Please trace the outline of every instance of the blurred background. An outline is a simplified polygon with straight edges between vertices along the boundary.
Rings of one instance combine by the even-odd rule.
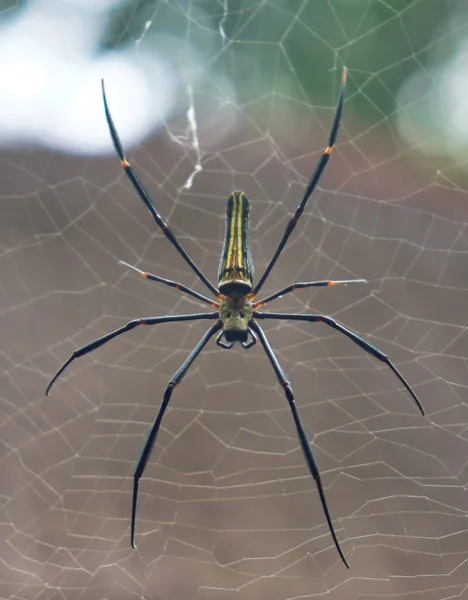
[[[462,0],[3,0],[0,4],[0,317],[1,321],[0,438],[0,597],[9,599],[142,598],[207,600],[317,598],[463,598],[467,587],[467,314],[468,4]],[[132,474],[168,381],[206,330],[207,323],[171,324],[134,330],[72,364],[45,398],[44,391],[52,376],[75,349],[137,317],[205,311],[204,305],[119,265],[118,259],[208,293],[159,230],[128,181],[113,150],[105,122],[100,83],[104,77],[110,108],[128,155],[156,205],[204,273],[215,282],[224,232],[225,201],[232,190],[241,188],[252,201],[252,250],[258,278],[274,251],[327,141],[336,105],[343,64],[349,69],[342,125],[331,161],[294,234],[264,287],[265,296],[297,280],[365,278],[368,283],[298,291],[270,304],[271,311],[329,314],[387,353],[415,389],[427,413],[423,419],[391,370],[324,325],[264,322],[264,329],[295,390],[298,408],[314,446],[337,535],[352,569],[346,570],[334,548],[312,478],[307,471],[284,395],[259,344],[247,352],[237,347],[227,354],[211,342],[175,392],[140,487],[135,550],[129,544]]]

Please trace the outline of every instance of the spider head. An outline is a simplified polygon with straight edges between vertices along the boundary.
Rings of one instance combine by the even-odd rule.
[[[223,300],[220,306],[219,313],[220,318],[223,324],[224,337],[228,343],[237,341],[242,342],[247,342],[249,331],[249,323],[252,318],[252,303],[244,296],[229,296]]]

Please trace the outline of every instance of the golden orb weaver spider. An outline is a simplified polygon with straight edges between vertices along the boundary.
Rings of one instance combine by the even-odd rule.
[[[339,98],[328,143],[308,184],[302,200],[288,223],[277,249],[257,284],[253,284],[253,269],[249,241],[250,202],[243,192],[235,191],[228,197],[226,212],[226,229],[218,276],[218,287],[214,286],[191,259],[177,240],[175,235],[153,205],[152,201],[127,160],[119,137],[109,110],[103,80],[102,91],[106,118],[114,147],[124,169],[139,196],[166,237],[217,300],[211,299],[182,284],[145,272],[125,262],[119,261],[146,278],[176,288],[217,310],[213,312],[141,318],[132,320],[120,328],[101,337],[76,350],[53,377],[46,390],[46,396],[57,379],[74,359],[89,353],[118,336],[140,325],[156,325],[161,323],[206,320],[215,321],[182,365],[173,375],[166,388],[161,406],[151,428],[134,473],[131,524],[131,546],[135,548],[134,538],[139,481],[145,469],[174,388],[179,384],[194,361],[212,337],[217,333],[216,345],[228,350],[238,341],[246,350],[256,344],[259,339],[288,401],[302,450],[310,472],[316,483],[320,499],[332,539],[343,563],[349,568],[336,536],[328,508],[318,468],[308,439],[297,411],[293,390],[257,320],[267,319],[320,322],[342,333],[370,354],[386,364],[391,369],[408,391],[424,416],[424,410],[415,393],[389,358],[377,348],[327,315],[260,312],[260,308],[273,300],[300,288],[317,287],[360,282],[366,282],[362,279],[304,282],[295,283],[261,300],[255,300],[258,294],[286,244],[323,172],[332,152],[341,120],[347,71],[344,67]]]

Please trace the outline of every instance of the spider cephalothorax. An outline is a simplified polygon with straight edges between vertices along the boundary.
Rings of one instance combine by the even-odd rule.
[[[258,310],[266,304],[297,289],[363,282],[362,279],[332,281],[328,280],[294,283],[258,301],[255,299],[285,246],[297,223],[330,157],[337,134],[342,112],[347,69],[343,69],[342,84],[337,108],[328,143],[308,184],[301,202],[290,219],[275,253],[255,287],[253,281],[253,267],[248,236],[250,212],[250,204],[244,192],[235,191],[228,198],[226,209],[226,231],[218,275],[218,288],[213,285],[188,255],[157,210],[126,158],[108,107],[103,84],[102,84],[105,113],[113,143],[122,165],[141,199],[166,237],[216,299],[209,298],[185,285],[141,270],[127,263],[123,263],[147,279],[167,285],[189,295],[216,310],[211,312],[138,318],[76,350],[54,376],[47,387],[46,395],[60,375],[74,359],[89,353],[124,333],[140,325],[156,325],[169,322],[184,322],[206,320],[215,321],[167,384],[162,403],[148,435],[134,473],[131,524],[131,544],[134,548],[135,523],[139,481],[142,476],[158,434],[160,426],[175,386],[181,382],[189,368],[211,338],[218,332],[217,344],[228,350],[238,341],[247,349],[259,340],[285,393],[296,428],[299,440],[308,468],[316,483],[321,503],[332,538],[343,563],[349,568],[336,536],[327,505],[319,471],[307,436],[298,413],[291,385],[281,367],[258,321],[264,319],[322,323],[343,334],[371,355],[388,365],[406,388],[423,415],[422,406],[412,389],[388,357],[377,348],[327,315],[262,312]]]
[[[249,327],[253,313],[253,309],[251,301],[245,296],[232,296],[224,298],[221,303],[219,309],[219,315],[223,328],[217,338],[217,344],[224,348],[229,349],[236,342],[241,342],[244,348],[248,348],[256,343],[256,338]],[[249,334],[252,339],[248,343]],[[223,336],[227,343],[222,342]]]

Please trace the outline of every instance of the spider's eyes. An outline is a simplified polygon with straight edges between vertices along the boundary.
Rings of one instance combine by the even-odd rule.
[[[226,314],[226,318],[230,319],[232,316],[233,315],[233,311],[227,311]],[[243,311],[239,311],[238,314],[241,319],[245,318],[245,313]]]

